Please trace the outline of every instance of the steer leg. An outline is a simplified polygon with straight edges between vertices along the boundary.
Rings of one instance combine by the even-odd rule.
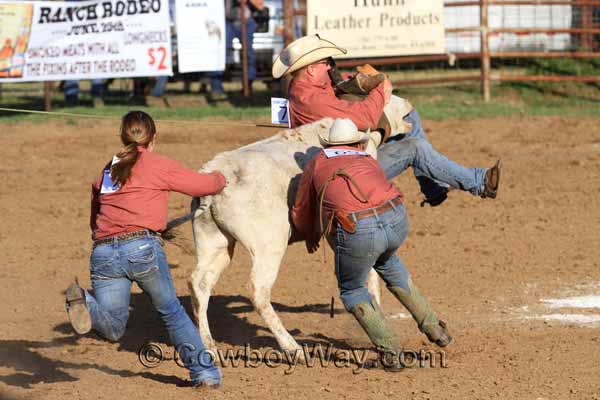
[[[269,247],[257,252],[251,251],[253,264],[251,274],[251,280],[254,292],[253,295],[253,303],[257,311],[273,334],[281,348],[285,351],[292,353],[296,351],[301,351],[301,348],[295,340],[286,329],[277,315],[271,304],[271,290],[277,277],[281,262],[287,246],[284,242],[278,246],[273,242]]]
[[[378,304],[380,309],[382,309],[381,298],[381,292],[379,282],[379,277],[376,271],[373,269],[368,273],[367,283],[367,287],[370,293]]]
[[[194,238],[196,246],[197,266],[191,277],[189,284],[191,291],[195,317],[196,317],[201,337],[205,346],[211,350],[216,350],[216,345],[211,334],[207,315],[209,299],[213,288],[222,272],[230,263],[235,244],[234,240],[223,233],[216,225],[212,219],[205,214],[193,222]]]

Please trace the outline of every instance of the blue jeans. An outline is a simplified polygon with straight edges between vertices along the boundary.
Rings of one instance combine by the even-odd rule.
[[[64,94],[66,99],[72,99],[77,100],[79,93],[79,81],[75,80],[66,80],[64,84]],[[102,97],[104,93],[104,79],[91,79],[91,93],[92,97]]]
[[[412,124],[413,128],[411,132],[401,137],[393,137],[378,148],[378,161],[385,172],[388,179],[395,177],[411,166],[418,181],[422,192],[427,199],[435,199],[449,186],[470,192],[474,195],[481,195],[484,188],[485,168],[468,168],[450,160],[432,147],[423,130],[418,112],[414,109],[403,120]]]
[[[120,241],[113,239],[112,243],[96,246],[91,253],[90,266],[93,295],[86,291],[86,300],[91,317],[93,329],[109,340],[116,341],[124,334],[128,318],[131,286],[134,281],[149,295],[154,306],[167,328],[172,344],[179,353],[184,364],[190,373],[193,385],[202,382],[209,384],[219,384],[221,380],[221,371],[206,357],[205,348],[198,331],[177,298],[166,257],[156,237],[149,236],[127,241]]]
[[[168,77],[166,76],[157,76],[156,79],[155,83],[150,93],[153,96],[160,97],[164,95],[166,90],[166,86],[168,82]]]
[[[368,274],[372,267],[379,274],[388,287],[395,286],[408,290],[408,281],[410,274],[396,252],[407,236],[409,226],[406,213],[402,204],[384,213],[357,221],[356,232],[351,234],[343,230],[338,223],[335,235],[330,240],[335,252],[335,271],[342,301],[346,309],[350,311],[359,303],[371,301],[371,297],[365,285]]]
[[[256,58],[253,47],[253,38],[256,27],[256,21],[252,18],[248,18],[246,21],[246,38],[247,50],[248,72],[248,79],[250,83],[256,79]],[[226,21],[226,51],[230,52],[233,39],[238,38],[241,42],[241,24],[235,24],[229,21]],[[223,87],[224,71],[213,71],[208,73],[208,75],[211,79],[211,91],[215,93],[223,93]]]

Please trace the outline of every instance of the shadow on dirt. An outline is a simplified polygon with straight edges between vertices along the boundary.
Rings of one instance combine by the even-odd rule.
[[[253,307],[249,298],[239,295],[229,296],[217,295],[211,297],[208,310],[208,318],[213,338],[224,347],[239,347],[248,346],[253,349],[266,348],[280,349],[278,344],[267,327],[250,322],[247,317],[239,315],[253,312]],[[132,294],[130,306],[132,309],[125,336],[119,341],[120,349],[137,353],[141,347],[150,342],[170,343],[166,329],[147,296],[143,294]],[[298,306],[290,306],[273,302],[273,307],[277,313],[307,313],[330,314],[330,304],[309,304]],[[339,348],[349,348],[346,343],[322,336],[317,340],[302,340],[301,344],[305,343],[311,346],[318,343],[325,345],[329,342]],[[178,298],[189,315],[193,316],[191,296],[183,296]],[[302,334],[299,330],[290,330],[291,334],[296,337]],[[345,311],[336,308],[335,313],[340,314]],[[61,329],[66,330],[64,326],[59,325],[55,329]],[[66,329],[70,331],[70,327],[66,324]]]
[[[77,345],[80,338],[74,335],[54,339],[50,341],[0,340],[0,366],[16,371],[0,377],[0,381],[7,385],[30,389],[33,385],[41,383],[69,382],[79,380],[76,376],[71,375],[67,370],[81,370],[94,369],[109,374],[126,378],[133,377],[142,377],[163,383],[185,386],[189,383],[177,377],[150,372],[116,369],[103,365],[101,358],[94,362],[73,362],[47,356],[45,350]],[[248,297],[238,296],[211,296],[209,308],[209,317],[213,336],[222,350],[247,346],[252,349],[271,348],[279,350],[279,346],[268,329],[264,326],[251,323],[246,317],[239,316],[254,310]],[[171,345],[166,329],[154,309],[149,299],[143,294],[132,294],[130,305],[132,309],[126,332],[119,342],[118,351],[127,351],[137,354],[142,346],[151,342]],[[347,343],[327,336],[320,333],[304,334],[298,330],[291,330],[291,335],[311,338],[300,340],[300,344],[312,348],[317,345],[325,347],[330,345],[337,349],[352,349]],[[278,303],[272,303],[277,313],[307,313],[330,314],[329,304],[309,304],[298,306],[290,306]],[[73,331],[67,322],[54,327],[55,332],[71,335]],[[188,314],[192,315],[190,296],[179,298]],[[93,337],[100,341],[104,340],[94,333],[90,333],[88,337]],[[335,309],[336,315],[344,312],[340,309]],[[66,348],[60,353],[65,354]]]
[[[77,377],[71,375],[67,370],[83,370],[92,369],[101,371],[108,374],[124,377],[137,377],[141,376],[145,378],[168,384],[174,384],[178,386],[187,386],[186,382],[174,376],[170,376],[148,372],[137,372],[129,370],[115,369],[93,362],[72,362],[59,359],[54,359],[39,353],[45,349],[62,347],[66,345],[72,345],[77,343],[78,338],[74,336],[65,338],[58,338],[48,342],[20,340],[0,340],[0,366],[17,371],[0,377],[0,381],[9,386],[15,386],[27,389],[31,389],[33,385],[41,383],[71,382],[78,381]]]
[[[246,317],[240,317],[236,314],[252,312],[253,307],[249,298],[238,295],[235,296],[212,296],[209,308],[208,317],[211,327],[212,334],[216,341],[225,343],[230,346],[243,346],[248,345],[252,348],[270,347],[279,350],[279,346],[267,327],[250,323]],[[273,302],[273,307],[277,313],[307,313],[330,314],[330,305],[325,303],[309,304],[298,306],[290,306],[279,303]],[[325,345],[330,343],[341,349],[350,347],[344,342],[321,335],[320,340],[306,339],[299,340],[300,344],[311,346],[318,344]],[[295,328],[289,332],[295,337],[308,336]],[[337,308],[333,313],[338,314],[345,312]],[[258,333],[266,335],[258,337]]]

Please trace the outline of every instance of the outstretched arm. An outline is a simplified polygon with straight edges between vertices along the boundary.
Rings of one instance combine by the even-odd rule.
[[[319,234],[315,231],[314,222],[316,218],[316,193],[312,182],[314,167],[314,158],[306,166],[302,175],[295,198],[295,202],[291,212],[292,223],[299,233],[305,238],[308,251],[312,253],[318,248]]]
[[[207,173],[199,173],[185,167],[174,160],[170,160],[171,162],[169,166],[167,182],[168,182],[168,189],[174,191],[196,197],[220,193],[226,185],[226,180],[222,173],[218,171]]]

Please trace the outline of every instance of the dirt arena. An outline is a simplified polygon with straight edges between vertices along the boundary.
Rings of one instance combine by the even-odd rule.
[[[490,165],[500,156],[505,166],[500,194],[497,200],[483,200],[455,190],[440,208],[421,207],[417,185],[410,171],[395,181],[405,194],[411,229],[400,254],[422,290],[449,325],[455,341],[446,351],[446,367],[411,368],[394,375],[375,369],[357,370],[357,366],[295,366],[263,364],[223,368],[224,383],[220,391],[198,392],[186,386],[187,371],[174,363],[166,332],[148,299],[134,285],[128,331],[119,343],[109,343],[92,334],[76,338],[69,328],[63,306],[63,291],[76,275],[89,288],[88,258],[90,249],[89,216],[90,183],[119,146],[118,120],[72,120],[50,119],[45,123],[0,124],[1,171],[0,288],[0,399],[234,399],[303,398],[338,399],[403,398],[418,399],[600,399],[600,313],[598,301],[600,293],[600,120],[551,117],[518,117],[461,121],[424,122],[433,145],[453,159],[467,165]],[[337,349],[368,348],[369,341],[337,299],[335,319],[329,316],[330,297],[337,294],[331,252],[308,255],[302,243],[289,248],[273,293],[273,304],[286,326],[300,343],[332,345]],[[210,323],[220,348],[278,349],[277,344],[250,304],[248,283],[249,257],[243,248],[237,247],[233,264],[223,273],[210,302]],[[272,129],[163,122],[159,124],[158,151],[196,169],[218,152],[244,145],[275,133]],[[178,294],[191,313],[187,280],[195,264],[189,223],[178,229],[179,239],[165,246]],[[433,350],[400,305],[385,291],[382,304],[405,347],[416,351]],[[138,359],[138,349],[150,341],[162,345],[167,359],[155,368],[145,368]],[[187,212],[190,199],[175,193],[168,206],[171,217]],[[577,302],[568,301],[572,296],[584,296]]]

